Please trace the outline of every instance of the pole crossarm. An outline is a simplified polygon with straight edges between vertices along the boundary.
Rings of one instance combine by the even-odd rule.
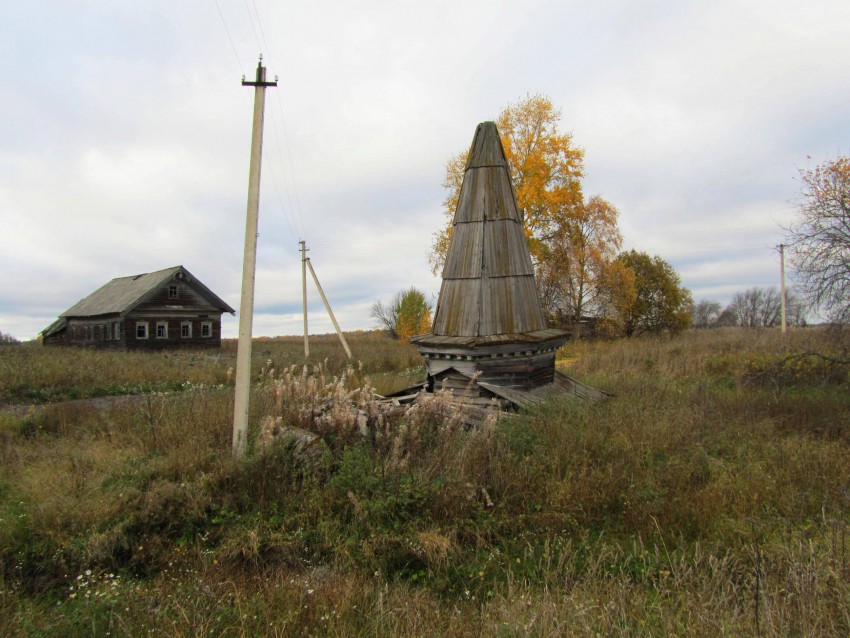
[[[262,55],[260,55],[258,65],[256,72],[256,80],[252,82],[245,80],[245,76],[243,74],[242,86],[269,87],[277,87],[277,76],[275,80],[270,82],[265,80],[266,68],[262,66]]]

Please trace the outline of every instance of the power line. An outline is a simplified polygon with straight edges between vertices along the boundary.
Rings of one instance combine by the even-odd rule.
[[[306,237],[307,231],[302,212],[295,173],[294,165],[292,158],[291,150],[289,145],[288,138],[283,110],[282,102],[278,98],[278,104],[281,117],[281,126],[283,130],[283,137],[288,159],[292,185],[296,204],[295,208],[300,219],[302,232]],[[275,138],[279,154],[281,154],[281,161],[283,164],[283,159],[280,149],[278,137]],[[273,117],[273,124],[276,132],[276,125]]]
[[[261,52],[262,52],[262,46],[260,42],[254,22],[254,20],[247,2],[247,0],[244,0],[244,5],[248,14],[249,19],[255,38],[255,40]],[[257,17],[259,21],[259,16],[257,16]],[[268,54],[268,51],[265,52]]]
[[[770,247],[752,244],[744,245],[710,245],[700,244],[699,246],[655,247],[644,252],[648,252],[657,253],[663,256],[676,255],[685,257],[696,254],[703,255],[707,253],[749,252],[761,252]]]
[[[298,232],[294,226],[298,225],[292,211],[292,203],[287,185],[285,165],[280,145],[274,110],[271,112],[274,131],[274,138],[280,163],[284,185],[289,206],[284,205],[273,164],[270,173],[273,181],[276,197],[286,223],[293,236],[297,235],[302,236],[306,234],[300,209],[300,202],[298,202],[299,214],[302,224],[302,229]],[[218,0],[214,0],[219,15],[240,70],[244,74],[244,69],[222,9]],[[263,29],[256,3],[252,0],[253,5],[268,60],[272,62],[271,55]],[[248,2],[244,0],[245,6],[256,42],[262,52],[263,47],[260,43],[253,17]],[[291,169],[293,185],[295,189],[297,202],[297,187],[295,187],[294,170]],[[278,101],[282,117],[282,103]],[[290,167],[292,167],[291,153],[289,154]]]
[[[238,53],[232,38],[228,27],[222,11],[220,6],[218,0],[214,0],[224,27],[228,38],[240,69],[240,73],[244,71],[244,67],[243,67],[239,58]]]
[[[287,200],[289,204],[289,214],[292,218],[292,222],[297,226],[297,221],[291,211],[294,209],[286,180],[285,164],[282,153],[280,148],[279,135],[277,128],[276,119],[274,114],[274,110],[272,110],[272,117],[271,119],[274,131],[274,140],[283,173],[284,185],[286,192]],[[302,226],[298,234],[302,237],[306,235],[305,230],[303,227],[303,218],[302,220]],[[281,206],[283,205],[281,201]]]
[[[257,21],[262,39],[264,44],[266,48],[266,52],[269,57],[269,63],[272,64],[271,52],[265,37],[264,32],[260,18],[259,13],[257,9],[256,2],[252,0],[252,4],[254,8],[254,11],[257,17]]]
[[[291,233],[294,236],[298,235],[290,221],[290,216],[287,212],[282,200],[276,178],[275,173],[272,169],[271,174],[277,198],[281,208],[284,213],[284,218]]]
[[[301,234],[306,238],[306,227],[301,208],[291,151],[288,140],[285,117],[280,92],[277,92],[277,100],[280,113],[284,142],[286,147],[293,192],[295,196],[296,209],[301,222]],[[264,33],[255,0],[251,0],[260,30],[259,36],[247,0],[243,0],[245,5],[258,47],[263,48],[259,40],[261,35],[269,65],[273,66],[272,54]],[[279,142],[279,135],[277,131],[274,116],[272,120],[275,131],[274,137],[282,164],[284,164]],[[287,187],[287,198],[290,202],[290,210],[292,206]],[[286,174],[284,170],[284,184],[286,188]]]

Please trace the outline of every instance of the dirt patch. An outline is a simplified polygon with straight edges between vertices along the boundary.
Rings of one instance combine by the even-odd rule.
[[[70,400],[41,404],[12,404],[0,405],[0,413],[13,415],[17,417],[28,416],[35,416],[46,409],[84,407],[99,410],[124,405],[141,403],[149,395],[141,394],[139,395],[128,395],[97,397],[93,398]]]

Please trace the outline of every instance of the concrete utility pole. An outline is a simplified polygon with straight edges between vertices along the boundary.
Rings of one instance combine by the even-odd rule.
[[[234,419],[232,447],[233,455],[238,458],[244,456],[247,449],[247,438],[250,386],[254,291],[258,229],[258,213],[263,133],[265,88],[277,86],[277,78],[272,82],[266,82],[266,69],[262,65],[262,55],[260,55],[255,82],[247,82],[243,75],[242,86],[255,86],[255,93],[249,177],[249,183],[241,297],[237,358]]]
[[[780,251],[781,287],[781,332],[786,333],[786,294],[785,269],[784,244],[780,244],[779,247]]]
[[[302,256],[302,288],[303,310],[304,342],[304,354],[305,360],[309,358],[308,320],[307,299],[307,286],[306,273],[307,261],[306,253],[307,249],[304,239],[299,242],[301,247],[300,249]]]

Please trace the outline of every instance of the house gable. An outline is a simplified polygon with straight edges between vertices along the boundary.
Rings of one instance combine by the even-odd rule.
[[[179,266],[174,272],[154,285],[142,296],[124,310],[122,314],[126,315],[142,313],[153,311],[179,313],[184,312],[207,313],[217,313],[228,312],[235,315],[235,311],[186,270]]]

